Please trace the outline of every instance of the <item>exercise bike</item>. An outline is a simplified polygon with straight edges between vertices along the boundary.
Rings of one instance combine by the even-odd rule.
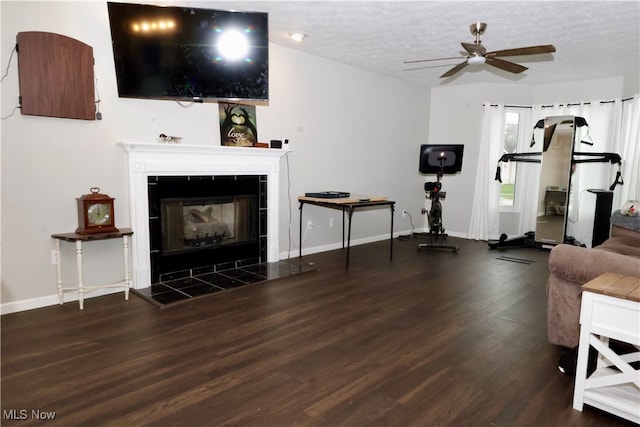
[[[448,236],[445,232],[442,222],[442,206],[440,200],[446,198],[446,192],[441,191],[442,187],[441,179],[444,173],[444,164],[447,158],[444,153],[436,158],[440,165],[440,169],[437,173],[437,182],[426,182],[424,187],[426,194],[426,198],[431,200],[431,206],[429,211],[427,212],[429,225],[429,232],[420,234],[431,238],[430,243],[426,244],[419,244],[416,250],[429,249],[444,249],[459,252],[459,247],[452,245],[445,245],[444,242]],[[439,244],[434,242],[434,240],[439,241]]]

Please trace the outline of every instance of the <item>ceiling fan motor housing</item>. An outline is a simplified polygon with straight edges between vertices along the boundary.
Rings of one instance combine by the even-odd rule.
[[[487,24],[482,22],[477,22],[475,23],[470,25],[470,31],[472,35],[478,36],[484,34],[485,31],[487,27]]]

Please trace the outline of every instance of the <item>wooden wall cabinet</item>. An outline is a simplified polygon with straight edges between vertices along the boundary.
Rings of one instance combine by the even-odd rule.
[[[96,120],[96,107],[94,81],[94,67],[93,48],[85,43],[63,35],[45,32],[21,32],[17,34],[18,52],[18,64],[21,114],[89,120]]]

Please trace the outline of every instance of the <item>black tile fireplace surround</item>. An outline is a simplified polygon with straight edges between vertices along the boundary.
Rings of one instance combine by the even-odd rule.
[[[267,177],[263,175],[224,175],[220,176],[148,176],[150,260],[152,284],[239,267],[264,263],[267,259]]]

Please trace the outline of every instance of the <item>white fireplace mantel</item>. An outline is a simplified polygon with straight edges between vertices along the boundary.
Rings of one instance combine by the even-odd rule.
[[[137,290],[151,286],[149,228],[148,191],[148,176],[227,175],[267,175],[267,262],[275,262],[279,260],[279,222],[280,160],[288,150],[242,147],[129,142],[121,142],[117,144],[128,153],[129,179],[129,194],[131,225],[134,232],[132,239],[133,269],[133,286]]]

